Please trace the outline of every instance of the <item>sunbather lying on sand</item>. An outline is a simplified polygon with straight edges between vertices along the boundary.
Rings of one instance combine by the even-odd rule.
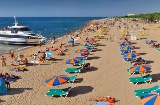
[[[91,101],[96,101],[97,102],[106,101],[110,103],[115,103],[115,98],[113,98],[106,96],[108,97],[102,97],[92,98],[88,100]]]

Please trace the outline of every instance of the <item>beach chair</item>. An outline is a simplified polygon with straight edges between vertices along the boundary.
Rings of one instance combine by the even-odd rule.
[[[51,89],[47,92],[45,96],[52,97],[62,97],[66,98],[69,93],[69,92],[71,89],[71,87],[66,87],[68,88],[58,89]]]
[[[81,67],[77,68],[66,68],[65,72],[70,73],[77,73],[81,72]]]
[[[137,90],[134,90],[135,95],[136,97],[141,99],[142,98],[147,94],[151,93],[152,92],[156,91],[160,89],[159,85],[156,85],[156,86],[149,88],[145,88]]]
[[[70,83],[72,83],[76,80],[77,76],[78,75],[74,75],[70,77],[68,81]]]
[[[85,46],[85,48],[89,49],[87,50],[92,50],[94,47],[94,45],[90,45],[92,46]]]
[[[83,66],[85,64],[85,60],[80,61],[82,62],[76,63],[72,66]]]
[[[155,48],[159,51],[160,51],[160,48]]]
[[[137,77],[135,77],[129,78],[130,83],[134,83],[132,84],[137,85],[139,83],[143,83],[143,82],[147,83],[151,83],[152,77],[149,75],[144,76],[142,77],[143,76]]]

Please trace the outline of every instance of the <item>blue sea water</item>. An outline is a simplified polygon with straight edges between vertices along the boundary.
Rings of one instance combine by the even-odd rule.
[[[92,20],[96,19],[100,19],[103,17],[16,17],[17,21],[18,21],[18,25],[23,26],[27,26],[35,33],[41,32],[41,33],[43,36],[48,38],[54,36],[61,37],[68,33],[72,31],[74,31],[85,26],[86,23]],[[12,17],[0,17],[0,28],[5,28],[5,27],[14,25],[14,18]],[[19,48],[23,47],[25,46],[15,45],[8,45],[0,44],[0,54],[7,52],[10,50],[15,50]]]

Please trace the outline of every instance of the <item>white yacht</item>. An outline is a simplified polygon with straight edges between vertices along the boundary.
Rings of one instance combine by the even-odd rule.
[[[14,17],[15,21],[14,26],[9,26],[5,28],[0,29],[0,43],[10,44],[23,45],[21,44],[26,45],[35,45],[39,44],[40,40],[42,42],[46,42],[46,38],[39,34],[32,33],[34,32],[32,31],[26,26],[18,26],[18,22],[16,21],[16,17]]]

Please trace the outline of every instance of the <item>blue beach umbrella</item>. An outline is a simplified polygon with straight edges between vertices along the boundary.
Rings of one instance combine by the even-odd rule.
[[[46,57],[50,57],[52,54],[52,52],[45,52],[46,56]]]
[[[68,43],[71,43],[69,44],[73,43],[73,41],[71,38],[69,41],[68,39]]]
[[[144,105],[160,105],[160,90],[156,90],[158,91],[150,93],[146,95],[145,95],[141,101],[141,104]]]
[[[57,76],[54,76],[51,78],[45,81],[48,86],[58,86],[65,83],[69,80],[69,77],[66,75],[61,75]]]

